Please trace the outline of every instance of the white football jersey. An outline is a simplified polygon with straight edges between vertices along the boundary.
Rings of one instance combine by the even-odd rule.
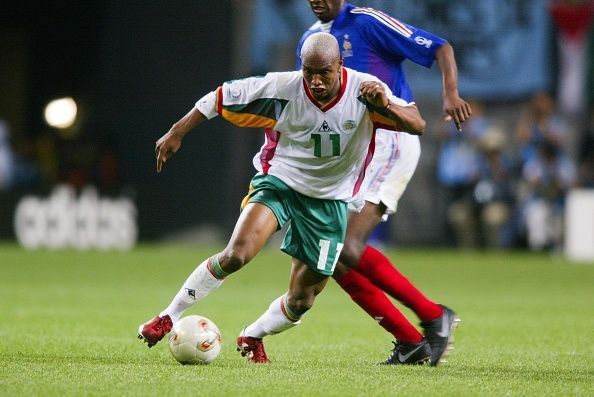
[[[323,106],[312,96],[302,76],[302,71],[270,73],[263,77],[253,77],[228,82],[196,102],[196,108],[210,119],[218,114],[239,127],[266,127],[266,141],[254,158],[254,166],[260,172],[277,177],[297,192],[314,198],[350,201],[358,192],[374,152],[375,130],[379,128],[399,131],[397,122],[388,117],[385,109],[376,107],[369,103],[361,96],[360,87],[362,82],[371,80],[383,85],[386,92],[392,102],[401,106],[415,106],[392,95],[388,87],[374,76],[343,67],[341,93],[331,102]]]

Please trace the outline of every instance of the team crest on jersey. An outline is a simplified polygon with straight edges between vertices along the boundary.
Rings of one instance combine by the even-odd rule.
[[[355,128],[356,124],[354,120],[348,120],[343,123],[342,128],[345,130],[351,130]]]
[[[328,132],[333,130],[329,127],[328,123],[324,120],[321,126],[318,131],[321,132]]]
[[[353,56],[352,45],[352,44],[349,40],[349,35],[345,34],[343,39],[343,43],[342,47],[343,47],[342,53],[342,57],[344,58]]]
[[[239,98],[241,95],[241,93],[240,89],[236,88],[231,90],[231,96],[234,98]]]

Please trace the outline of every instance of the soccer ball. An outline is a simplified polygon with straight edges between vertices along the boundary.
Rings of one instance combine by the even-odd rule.
[[[221,348],[221,337],[219,329],[212,321],[205,317],[196,315],[190,315],[179,320],[172,329],[169,340],[169,346],[171,353],[176,360],[182,364],[207,364],[211,362],[219,355]]]

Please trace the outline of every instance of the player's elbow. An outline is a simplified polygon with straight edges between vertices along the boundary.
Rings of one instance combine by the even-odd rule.
[[[419,135],[423,135],[425,131],[426,125],[426,123],[424,119],[422,119],[419,121],[418,134]]]
[[[410,123],[409,125],[409,129],[407,132],[414,135],[418,135],[421,136],[425,132],[426,124],[425,120],[421,118],[419,118]]]

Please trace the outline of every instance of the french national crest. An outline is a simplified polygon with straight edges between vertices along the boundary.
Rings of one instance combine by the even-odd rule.
[[[350,38],[348,34],[345,34],[344,37],[342,54],[343,58],[345,58],[353,56],[352,45],[352,44],[349,40]]]

